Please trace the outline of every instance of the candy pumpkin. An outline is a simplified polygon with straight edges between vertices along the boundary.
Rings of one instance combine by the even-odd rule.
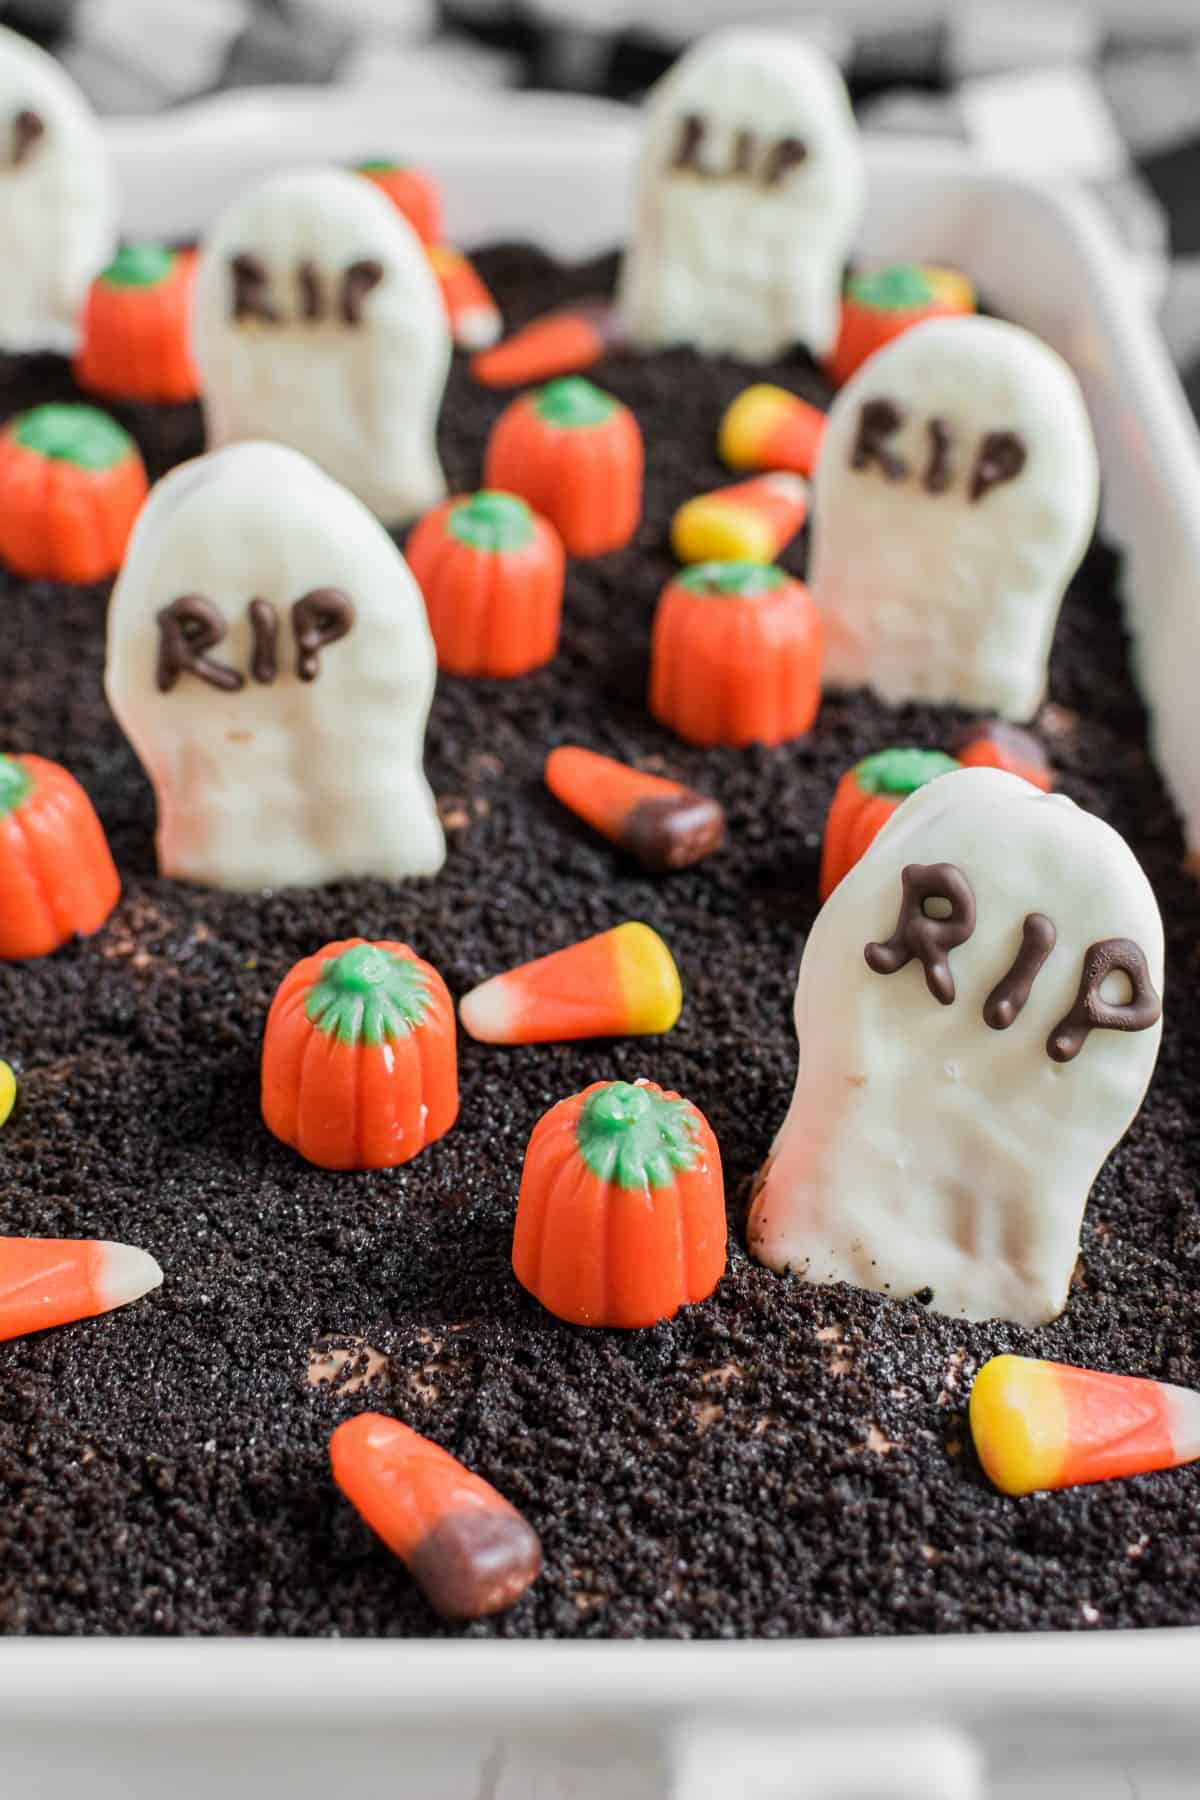
[[[564,377],[513,401],[500,416],[491,433],[485,459],[485,486],[517,493],[557,528],[569,556],[592,557],[623,547],[632,538],[641,516],[644,456],[641,431],[630,409],[582,377]]]
[[[870,356],[918,323],[933,317],[953,315],[973,310],[973,296],[965,303],[969,290],[954,286],[951,273],[910,265],[899,265],[849,278],[843,297],[838,338],[828,363],[828,372],[836,385],[843,386]]]
[[[439,973],[403,944],[352,939],[334,942],[294,966],[277,991],[268,1016],[262,1056],[262,1113],[269,1130],[314,1165],[330,1169],[380,1169],[403,1164],[449,1129],[458,1114],[458,1092],[454,1009]]]
[[[485,490],[470,497],[447,500],[424,517],[413,530],[407,545],[407,561],[422,590],[440,667],[453,675],[515,677],[543,664],[553,658],[558,644],[565,560],[562,544],[551,524],[537,517],[518,496]]]
[[[775,744],[800,736],[810,728],[819,706],[823,630],[820,616],[806,588],[774,565],[745,562],[709,562],[688,568],[668,584],[660,596],[653,629],[649,702],[654,716],[688,742],[702,746],[743,746],[753,742]]]
[[[0,958],[7,960],[46,955],[78,935],[90,935],[104,924],[119,899],[120,883],[103,830],[85,791],[63,767],[36,755],[0,756]]]
[[[162,404],[183,402],[195,398],[200,388],[190,346],[190,319],[196,268],[194,252],[173,251],[159,245],[134,245],[123,248],[113,263],[92,284],[84,310],[79,351],[75,363],[75,376],[82,388],[105,397]]]
[[[47,403],[15,418],[0,435],[0,559],[21,576],[81,584],[96,582],[115,573],[121,563],[132,526],[147,491],[146,473],[133,439],[109,416],[89,406]]]
[[[551,1313],[574,1324],[630,1328],[653,1325],[710,1296],[725,1268],[727,1235],[719,1146],[702,1114],[688,1101],[651,1083],[598,1082],[551,1108],[536,1125],[527,1148],[519,1196],[512,1259],[517,1280]]]
[[[909,795],[933,779],[960,767],[957,759],[941,751],[912,748],[892,748],[870,755],[842,776],[835,791],[824,831],[818,891],[823,903],[851,868],[859,861],[878,832]]]
[[[960,728],[951,742],[954,752],[963,767],[990,767],[1013,773],[1047,792],[1053,787],[1053,772],[1041,743],[1030,731],[1001,720],[988,720]]]
[[[441,199],[438,187],[431,176],[417,167],[388,159],[372,159],[356,164],[357,171],[381,189],[406,219],[426,246],[437,245],[441,239]]]

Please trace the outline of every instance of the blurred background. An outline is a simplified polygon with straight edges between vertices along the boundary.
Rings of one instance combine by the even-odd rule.
[[[386,87],[396,95],[396,148],[403,150],[404,96],[482,96],[507,87],[542,87],[635,101],[689,40],[724,23],[762,21],[812,35],[840,62],[864,128],[965,142],[1007,166],[1086,185],[1100,198],[1126,249],[1130,281],[1156,312],[1196,410],[1200,412],[1200,0],[561,0],[0,0],[0,19],[57,53],[101,113],[157,111],[232,86],[308,83]]]

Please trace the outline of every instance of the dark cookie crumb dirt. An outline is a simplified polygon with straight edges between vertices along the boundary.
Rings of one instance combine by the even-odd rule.
[[[784,1280],[750,1263],[737,1240],[717,1295],[667,1326],[627,1335],[562,1327],[516,1287],[507,1262],[523,1144],[543,1109],[594,1078],[649,1076],[690,1096],[709,1116],[725,1153],[732,1221],[784,1111],[796,1063],[790,1008],[800,949],[814,913],[821,824],[837,776],[856,758],[897,741],[943,745],[960,719],[925,707],[891,714],[864,696],[827,698],[810,739],[775,751],[692,753],[654,726],[643,705],[651,610],[670,569],[666,524],[679,501],[726,477],[713,451],[717,417],[748,372],[681,353],[601,365],[594,375],[635,407],[650,447],[646,521],[629,551],[570,569],[563,649],[552,668],[511,684],[439,682],[427,757],[451,844],[445,875],[428,886],[353,885],[244,900],[173,885],[154,876],[151,795],[101,696],[105,594],[0,581],[0,745],[63,759],[88,786],[111,837],[126,889],[115,918],[95,939],[33,965],[0,967],[0,1049],[20,1070],[21,1107],[0,1136],[0,1230],[105,1235],[146,1246],[166,1268],[164,1289],[129,1311],[0,1347],[0,1628],[9,1632],[419,1634],[447,1631],[332,1486],[325,1445],[336,1421],[365,1406],[393,1412],[451,1449],[525,1511],[545,1543],[545,1574],[511,1614],[466,1628],[472,1636],[817,1635],[1200,1623],[1200,1476],[1193,1469],[1021,1502],[991,1492],[972,1457],[964,1408],[974,1369],[992,1352],[1010,1348],[1200,1386],[1200,1136],[1194,1126],[1200,1050],[1200,887],[1182,872],[1179,828],[1152,764],[1119,623],[1114,558],[1097,548],[1065,608],[1041,733],[1064,789],[1130,837],[1158,891],[1170,942],[1166,1040],[1146,1109],[1100,1178],[1086,1220],[1079,1276],[1065,1318],[1041,1333],[949,1322],[920,1305]],[[495,970],[630,916],[661,929],[679,958],[687,997],[681,1025],[666,1040],[502,1051],[462,1042],[462,1120],[447,1138],[396,1174],[332,1176],[308,1167],[266,1135],[257,1106],[258,1045],[273,989],[294,959],[349,933],[403,938],[438,965],[456,995]],[[538,779],[546,750],[575,739],[718,794],[730,813],[728,846],[699,868],[651,879],[556,806]],[[526,250],[495,249],[478,260],[511,322],[611,280],[611,265],[564,273]],[[486,428],[507,398],[477,389],[456,366],[442,436],[452,486],[477,486]],[[197,413],[125,412],[155,472],[201,447]],[[60,362],[0,366],[0,413],[73,391]],[[818,396],[814,371],[795,362],[773,373]]]

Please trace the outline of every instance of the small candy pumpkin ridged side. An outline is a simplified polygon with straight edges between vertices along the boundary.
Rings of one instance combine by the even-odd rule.
[[[519,494],[555,526],[569,555],[590,558],[621,548],[631,540],[641,517],[644,461],[641,429],[629,408],[582,377],[565,377],[512,401],[493,426],[485,458],[485,486]]]
[[[417,523],[407,543],[407,561],[423,593],[440,669],[455,675],[512,678],[552,660],[558,646],[565,563],[563,547],[553,527],[517,496],[485,490],[470,497],[445,501]]]
[[[148,490],[145,470],[133,439],[109,416],[89,406],[48,403],[15,418],[0,436],[0,560],[21,576],[84,585],[112,576],[120,566],[133,524]]]
[[[878,752],[860,762],[840,777],[827,818],[823,840],[818,892],[821,902],[825,901],[852,867],[859,861],[883,826],[909,795],[930,781],[959,767],[957,759],[943,752],[911,748],[895,748]]]
[[[383,158],[367,160],[356,165],[356,171],[377,186],[408,221],[424,245],[430,247],[440,243],[442,227],[441,215],[442,211],[440,191],[432,176],[414,165]]]
[[[84,790],[68,771],[51,761],[32,755],[0,756],[0,959],[11,960],[47,955],[77,935],[91,935],[105,923],[119,899],[120,881],[102,827]]]
[[[744,562],[709,563],[683,570],[661,593],[653,628],[649,704],[655,717],[687,742],[706,747],[780,743],[801,736],[811,727],[819,706],[823,623],[806,587],[775,566]]]
[[[278,989],[267,1020],[262,1059],[262,1113],[270,1131],[314,1165],[335,1170],[388,1168],[404,1164],[451,1128],[458,1111],[456,1031],[452,1003],[439,973],[402,943],[338,940],[293,967]]]
[[[527,1148],[518,1202],[512,1261],[517,1280],[552,1314],[573,1324],[624,1328],[646,1327],[673,1317],[680,1307],[707,1299],[725,1270],[727,1233],[720,1153],[708,1122],[692,1103],[650,1082],[598,1082],[551,1108],[536,1125]]]
[[[192,251],[173,251],[158,245],[127,245],[92,285],[86,302],[81,328],[80,348],[73,368],[80,386],[103,397],[161,404],[180,403],[197,397],[199,382],[190,347],[191,313],[197,261]]]
[[[974,310],[973,295],[969,305],[946,283],[939,287],[936,278],[939,272],[914,265],[896,265],[876,272],[850,277],[843,296],[838,340],[827,365],[830,377],[837,386],[843,386],[870,356],[924,320]]]

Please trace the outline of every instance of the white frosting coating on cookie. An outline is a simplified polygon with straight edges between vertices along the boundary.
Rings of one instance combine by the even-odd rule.
[[[0,349],[18,351],[45,348],[71,350],[76,342],[78,317],[92,279],[110,262],[116,246],[117,200],[115,181],[97,123],[82,94],[49,55],[15,33],[0,26],[0,250],[4,254],[0,286]]]
[[[1162,1021],[1134,1030],[1090,1029],[1069,1061],[1054,1060],[1047,1043],[1076,1004],[1088,949],[1110,939],[1129,939],[1141,949],[1156,996],[1163,992],[1163,930],[1151,886],[1124,840],[1096,817],[1005,772],[968,768],[942,776],[907,799],[818,915],[805,947],[794,1006],[801,1062],[791,1106],[764,1169],[748,1226],[751,1249],[762,1262],[821,1283],[842,1280],[900,1297],[931,1289],[934,1310],[976,1319],[997,1316],[1032,1326],[1052,1319],[1065,1305],[1084,1206],[1097,1172],[1136,1114],[1156,1062]],[[956,865],[973,889],[976,921],[967,939],[947,953],[954,995],[950,1005],[933,996],[920,959],[885,974],[869,967],[864,947],[888,942],[897,927],[905,866]],[[1017,959],[1032,914],[1050,919],[1056,939],[1018,1012],[1004,1030],[985,1023],[984,1008]],[[1101,1000],[1119,1002],[1133,991],[1126,975],[1112,971],[1100,986]]]
[[[861,218],[865,190],[858,135],[840,73],[830,59],[795,35],[742,27],[708,36],[686,53],[654,88],[647,103],[635,229],[621,268],[620,307],[632,341],[647,348],[682,343],[765,362],[799,340],[819,356],[831,348],[837,333],[844,262]]]
[[[303,451],[359,496],[388,525],[397,525],[436,504],[446,489],[434,438],[450,357],[449,329],[435,277],[415,233],[386,197],[359,175],[333,169],[307,169],[270,177],[241,195],[220,217],[204,243],[198,277],[193,331],[210,447],[249,438],[270,439]]]
[[[918,699],[989,709],[1015,720],[1029,719],[1043,697],[1049,648],[1063,594],[1091,538],[1098,507],[1098,458],[1083,398],[1073,372],[1055,352],[1021,327],[988,318],[949,318],[922,322],[869,360],[837,396],[830,414],[813,490],[811,590],[826,619],[825,682],[836,687],[870,686],[889,704]]]
[[[180,465],[154,488],[134,531],[109,610],[106,689],[113,710],[144,764],[157,794],[159,866],[167,876],[238,890],[365,876],[396,878],[434,873],[444,861],[443,835],[422,766],[424,733],[435,680],[435,653],[419,589],[392,540],[361,502],[295,450],[247,442]]]

